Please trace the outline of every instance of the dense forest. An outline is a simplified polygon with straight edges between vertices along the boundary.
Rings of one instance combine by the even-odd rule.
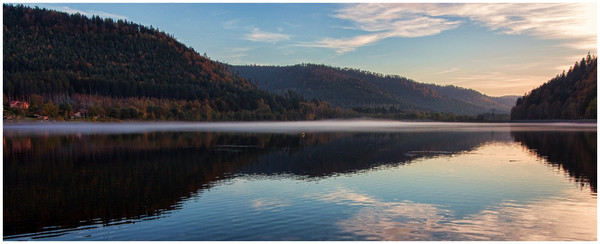
[[[485,113],[509,114],[511,108],[517,98],[516,96],[498,97],[490,97],[473,90],[452,86],[443,86],[419,83],[405,77],[394,75],[384,75],[356,69],[331,67],[325,65],[305,64],[290,66],[261,66],[251,65],[231,67],[233,73],[252,81],[261,89],[273,92],[294,91],[309,99],[314,98],[324,100],[336,106],[361,110],[368,110],[374,108],[382,108],[406,111],[417,111],[439,113],[450,113],[474,116]]]
[[[82,116],[103,119],[198,120],[290,120],[340,117],[344,111],[325,102],[316,100],[308,101],[292,91],[277,95],[258,89],[251,83],[230,73],[224,65],[211,60],[179,42],[172,36],[152,27],[148,27],[122,20],[103,19],[97,16],[89,18],[80,14],[69,14],[43,9],[3,4],[3,38],[4,83],[3,87],[4,107],[9,114],[28,116],[40,115],[68,119],[80,111]],[[24,101],[31,105],[26,109],[9,108],[9,101]]]
[[[589,54],[570,68],[568,72],[564,72],[537,88],[517,100],[516,105],[511,112],[511,120],[518,120],[559,119],[571,120],[578,119],[597,119],[597,57]]]

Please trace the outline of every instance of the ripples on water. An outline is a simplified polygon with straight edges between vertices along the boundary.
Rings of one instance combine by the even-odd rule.
[[[516,124],[414,123],[383,121],[318,121],[314,122],[188,123],[161,123],[4,125],[4,240],[322,240],[596,240],[596,185],[597,157],[595,124]]]

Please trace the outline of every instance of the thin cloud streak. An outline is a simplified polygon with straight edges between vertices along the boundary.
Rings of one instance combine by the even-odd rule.
[[[263,31],[258,28],[253,28],[251,33],[245,35],[243,39],[244,39],[256,42],[261,42],[276,43],[282,41],[291,39],[290,38],[290,36],[285,34],[269,32]]]
[[[226,21],[222,22],[222,25],[223,29],[228,30],[232,30],[237,29],[241,21],[240,19],[233,19]]]
[[[460,69],[456,67],[446,70],[440,71],[432,74],[434,75],[438,75],[452,73],[459,71]]]
[[[313,47],[319,47],[326,48],[335,49],[338,54],[341,54],[352,51],[361,46],[365,46],[373,43],[386,37],[379,34],[375,34],[371,35],[365,35],[357,36],[350,38],[341,39],[331,38],[326,38],[322,40],[312,43],[301,43],[296,46]]]
[[[578,49],[596,49],[596,5],[591,3],[569,4],[570,3],[550,4],[496,3],[488,4],[390,4],[367,3],[347,5],[339,10],[333,17],[352,22],[353,26],[347,28],[372,33],[344,38],[325,38],[312,43],[304,43],[300,46],[331,48],[339,54],[355,50],[357,48],[391,37],[419,37],[435,35],[447,30],[455,29],[466,21],[470,21],[500,33],[510,35],[519,35],[526,34],[545,39],[551,39],[568,40],[570,44],[563,45]]]

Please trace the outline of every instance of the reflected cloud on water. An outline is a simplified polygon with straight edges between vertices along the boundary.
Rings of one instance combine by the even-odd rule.
[[[563,193],[568,198],[550,198],[534,200],[522,205],[511,201],[502,202],[498,206],[487,209],[460,219],[455,219],[451,211],[439,205],[418,203],[408,201],[396,202],[386,202],[342,188],[337,192],[325,194],[319,197],[321,201],[343,204],[364,206],[350,218],[337,223],[342,230],[362,236],[369,240],[400,241],[459,240],[490,241],[518,241],[522,240],[535,241],[564,241],[568,240],[589,241],[596,240],[596,198],[590,198],[586,193],[567,191]],[[566,213],[565,209],[571,210]]]
[[[306,196],[319,201],[345,206],[353,206],[359,208],[349,217],[336,223],[343,230],[360,236],[368,240],[403,241],[459,240],[488,241],[592,241],[597,239],[597,196],[589,185],[578,191],[570,187],[559,186],[560,180],[561,171],[546,171],[545,173],[530,169],[543,168],[543,164],[530,160],[536,157],[534,153],[515,144],[494,142],[486,144],[469,152],[462,154],[429,159],[421,159],[421,163],[411,166],[425,169],[417,172],[426,171],[431,168],[443,171],[447,168],[452,168],[452,172],[440,174],[439,177],[449,177],[459,180],[445,179],[440,182],[448,182],[452,187],[437,185],[436,181],[428,182],[433,187],[425,187],[421,182],[404,186],[422,191],[426,189],[444,192],[448,190],[453,191],[436,197],[435,204],[427,203],[427,198],[422,202],[408,200],[404,191],[389,194],[396,195],[391,202],[388,195],[375,195],[371,193],[360,193],[347,187],[340,187],[328,193]],[[373,176],[381,187],[400,185],[405,182]],[[453,204],[456,200],[468,205],[473,212],[461,215]],[[550,164],[543,158],[537,158],[541,163]],[[475,190],[480,186],[487,190],[481,192]],[[410,177],[405,172],[397,177]],[[478,198],[490,198],[483,201]],[[470,180],[465,182],[459,179]]]
[[[287,202],[284,201],[280,199],[270,198],[258,198],[260,199],[255,199],[251,201],[251,203],[252,207],[256,209],[258,211],[275,211],[282,210],[280,209],[291,205],[291,203]]]

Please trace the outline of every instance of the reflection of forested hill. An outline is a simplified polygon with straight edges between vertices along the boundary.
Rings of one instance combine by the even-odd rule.
[[[228,177],[230,172],[258,159],[260,155],[269,152],[270,148],[286,145],[291,150],[301,145],[297,135],[223,135],[207,133],[149,133],[145,134],[111,135],[26,137],[5,137],[4,152],[4,235],[37,232],[48,226],[76,227],[100,220],[104,223],[120,219],[135,219],[147,216],[153,216],[175,207],[181,200],[221,179]],[[229,145],[253,145],[232,150],[220,150]],[[315,138],[316,143],[324,138]]]
[[[557,167],[560,167],[571,176],[583,184],[589,183],[593,192],[597,192],[597,136],[596,132],[512,132],[514,139],[530,149],[538,155],[546,159],[551,164]]]
[[[395,165],[408,163],[417,158],[449,154],[471,150],[485,142],[500,140],[505,141],[511,140],[509,133],[497,133],[483,132],[475,133],[441,132],[429,132],[427,133],[385,133],[378,134],[368,133],[347,135],[335,138],[331,142],[317,147],[313,146],[307,146],[295,153],[287,155],[277,152],[261,157],[258,162],[245,165],[240,172],[247,174],[292,174],[300,176],[316,177],[329,176],[341,173],[350,173],[383,165]]]

